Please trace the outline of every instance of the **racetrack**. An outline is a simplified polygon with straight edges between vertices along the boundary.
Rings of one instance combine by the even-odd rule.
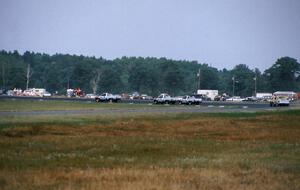
[[[139,107],[134,107],[128,106],[118,108],[118,106],[111,108],[100,108],[65,110],[45,110],[33,111],[29,110],[23,111],[0,111],[0,116],[12,116],[51,115],[91,115],[89,114],[98,115],[115,115],[138,114],[153,114],[176,113],[212,113],[247,112],[270,111],[291,109],[295,109],[300,108],[299,102],[294,102],[288,107],[269,107],[269,103],[259,102],[213,102],[215,101],[204,102],[200,105],[159,105],[152,104],[152,101],[134,100],[122,100],[121,102],[116,104],[124,105],[145,104]],[[68,98],[53,98],[19,97],[3,97],[3,95],[0,99],[11,100],[17,100],[21,99],[41,101],[61,100],[62,101],[89,101],[93,104],[106,104],[104,103],[97,103],[90,99],[80,99],[76,98],[72,99]]]

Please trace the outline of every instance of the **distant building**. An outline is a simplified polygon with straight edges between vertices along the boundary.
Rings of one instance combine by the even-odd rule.
[[[268,98],[272,97],[272,93],[264,92],[262,93],[256,93],[256,98],[261,99]]]

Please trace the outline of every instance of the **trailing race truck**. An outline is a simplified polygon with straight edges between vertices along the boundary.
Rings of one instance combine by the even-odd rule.
[[[175,104],[176,102],[176,100],[169,95],[165,93],[162,94],[158,96],[158,97],[154,99],[154,103],[157,104]]]
[[[117,95],[115,95],[108,93],[104,93],[100,95],[95,97],[95,101],[98,102],[117,102],[121,100],[121,96]]]
[[[281,96],[275,96],[277,95],[273,96],[271,100],[270,101],[270,105],[271,107],[282,106],[289,106],[290,102],[287,97]]]
[[[181,104],[191,105],[192,104],[196,104],[200,105],[198,104],[202,103],[202,99],[196,96],[193,96],[187,95],[183,97],[181,101]]]

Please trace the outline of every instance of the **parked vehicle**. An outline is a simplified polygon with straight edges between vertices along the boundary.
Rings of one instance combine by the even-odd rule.
[[[226,101],[240,102],[244,100],[244,99],[239,96],[232,96],[234,97],[227,98]]]
[[[272,96],[264,96],[260,99],[258,99],[259,101],[266,102],[270,102],[272,98]]]
[[[134,92],[130,95],[130,99],[141,99],[141,97],[139,93],[138,92]]]
[[[183,96],[177,96],[173,98],[175,102],[176,103],[181,104],[182,102]]]
[[[222,96],[219,95],[215,97],[214,100],[215,101],[221,101],[222,100]]]
[[[95,97],[95,101],[98,102],[117,102],[121,100],[121,96],[119,95],[114,95],[110,93],[104,93],[100,95]]]
[[[5,90],[4,89],[0,89],[0,95],[1,95],[5,94]]]
[[[270,105],[271,107],[282,106],[289,106],[290,102],[287,97],[283,96],[273,96],[271,100],[270,101]]]
[[[176,102],[176,100],[169,95],[165,93],[162,94],[158,96],[158,97],[154,99],[154,103],[156,104],[160,103],[161,104],[175,104]]]
[[[247,97],[242,100],[243,101],[253,102],[257,101],[257,98],[253,96],[249,97]]]
[[[48,91],[45,91],[44,95],[43,93],[43,97],[51,97],[52,96],[51,93],[48,92]]]
[[[219,95],[215,97],[214,100],[215,101],[227,101],[225,100],[229,98],[229,96],[225,95],[219,96],[221,95]]]
[[[212,99],[206,95],[204,94],[197,94],[197,97],[201,98],[203,101],[212,101]]]
[[[6,93],[7,96],[14,96],[14,91],[12,90],[8,90]]]
[[[95,99],[97,95],[93,94],[87,94],[86,93],[85,98]]]
[[[85,92],[79,88],[75,88],[77,89],[67,89],[67,95],[66,93],[67,97],[71,98],[69,97],[85,97]]]
[[[148,94],[143,94],[139,97],[143,100],[153,100],[153,97],[151,96],[146,95]]]
[[[68,98],[75,97],[74,90],[75,89],[67,89],[67,93],[66,94]]]

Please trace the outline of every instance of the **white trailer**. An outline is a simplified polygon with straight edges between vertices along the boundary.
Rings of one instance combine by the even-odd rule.
[[[264,92],[262,93],[256,93],[256,98],[259,100],[270,100],[272,98],[273,94],[272,93]]]
[[[278,96],[286,97],[288,100],[292,101],[297,99],[298,98],[296,93],[291,91],[276,91],[278,92],[274,92],[273,95]]]
[[[218,90],[210,90],[208,89],[200,90],[201,89],[197,90],[197,94],[204,95],[205,95],[211,99],[212,100],[214,100],[215,97],[218,96]]]
[[[46,89],[42,88],[31,88],[27,90],[24,90],[23,95],[26,96],[36,96],[43,97],[46,92]]]

